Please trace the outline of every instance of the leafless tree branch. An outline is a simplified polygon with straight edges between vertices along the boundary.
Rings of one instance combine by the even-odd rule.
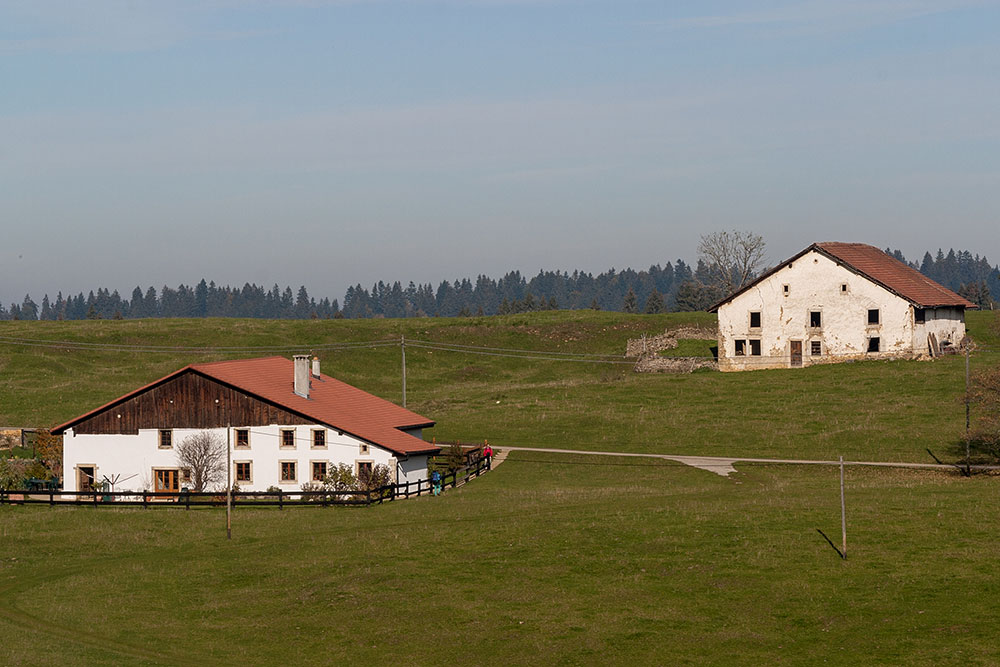
[[[203,431],[187,437],[177,446],[177,455],[180,465],[191,470],[193,491],[199,492],[205,490],[210,486],[225,485],[226,461],[227,457],[226,442],[217,434],[207,431]]]
[[[734,230],[717,232],[702,236],[698,248],[699,255],[710,269],[713,284],[718,287],[728,296],[739,290],[753,279],[763,267],[764,263],[766,244],[762,236],[754,233]]]

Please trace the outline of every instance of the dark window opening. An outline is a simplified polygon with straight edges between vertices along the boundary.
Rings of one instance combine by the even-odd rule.
[[[295,448],[295,431],[290,429],[281,431],[281,437],[280,446],[283,448]]]
[[[160,429],[159,432],[159,448],[163,449],[167,449],[172,448],[172,431],[169,429]]]
[[[809,316],[810,328],[821,328],[821,311],[810,311]]]
[[[251,462],[235,462],[236,482],[242,482],[246,483],[251,482]]]
[[[846,284],[841,284],[840,290],[842,293],[846,293],[848,290],[848,285]]]
[[[786,297],[790,294],[790,287],[788,284],[784,284],[786,285],[783,285],[783,292]]]
[[[758,310],[750,313],[750,328],[761,328],[761,314]]]
[[[749,340],[750,344],[751,356],[761,356],[761,340]]]
[[[297,477],[296,462],[281,462],[280,467],[280,482],[295,482]]]
[[[868,339],[868,352],[880,352],[880,337],[872,337]]]
[[[811,341],[811,345],[810,349],[813,356],[817,356],[821,355],[821,341]]]
[[[880,322],[880,313],[879,309],[868,309],[868,325],[878,325]]]
[[[914,318],[915,322],[920,324],[925,323],[925,309],[921,308],[914,308]]]
[[[249,439],[249,429],[236,429],[235,433],[236,437],[235,448],[250,448]]]
[[[745,356],[746,352],[746,340],[740,339],[735,340],[735,356]]]

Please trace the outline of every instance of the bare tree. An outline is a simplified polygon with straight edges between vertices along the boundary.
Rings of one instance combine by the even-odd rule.
[[[699,256],[709,268],[711,278],[710,283],[723,291],[725,296],[731,295],[749,283],[763,267],[765,255],[765,242],[763,237],[754,233],[735,230],[717,232],[702,236],[698,248]]]
[[[226,442],[217,434],[207,431],[202,431],[184,439],[177,447],[177,457],[180,465],[191,470],[193,490],[197,492],[204,491],[207,487],[221,484],[225,486],[227,451]]]

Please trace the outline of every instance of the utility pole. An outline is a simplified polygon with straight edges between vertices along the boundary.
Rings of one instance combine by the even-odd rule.
[[[406,408],[406,365],[405,342],[405,335],[401,335],[401,345],[402,367],[402,407]]]
[[[840,484],[841,498],[842,520],[842,558],[846,561],[847,554],[846,511],[844,489],[844,468],[843,457],[841,454],[840,459]]]
[[[231,430],[231,424],[227,421],[227,540],[231,540],[231,516],[232,494],[232,482],[231,478],[232,474],[231,451],[231,440],[230,436]]]
[[[970,377],[970,346],[966,340],[965,351],[965,409],[966,413],[965,434],[966,464],[966,476],[971,476],[969,431],[970,429],[970,397],[969,393]]]

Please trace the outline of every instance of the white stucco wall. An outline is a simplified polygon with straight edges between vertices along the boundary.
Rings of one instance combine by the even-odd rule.
[[[721,370],[749,370],[763,368],[783,368],[791,366],[791,341],[802,341],[802,366],[814,363],[827,363],[855,358],[878,358],[921,355],[927,353],[927,334],[933,330],[940,340],[949,340],[956,344],[964,337],[964,312],[960,309],[927,309],[925,325],[915,324],[913,308],[910,303],[867,279],[843,267],[820,253],[814,251],[805,254],[718,309],[719,335],[719,361]],[[748,340],[746,356],[735,356],[736,340]],[[810,314],[813,310],[821,313],[821,327],[810,327]],[[761,327],[750,328],[750,312],[761,313]],[[871,337],[879,337],[879,353],[868,352],[868,342]],[[879,309],[879,324],[868,325],[869,309]],[[750,340],[760,340],[761,356],[751,356]],[[820,355],[811,354],[814,340],[820,343]]]
[[[356,473],[359,461],[390,465],[400,483],[427,478],[427,456],[398,457],[391,452],[375,445],[367,445],[367,453],[362,453],[364,442],[335,430],[311,425],[271,425],[250,427],[231,427],[230,434],[234,481],[236,461],[251,461],[251,483],[240,483],[240,488],[249,491],[262,491],[273,485],[288,491],[299,491],[303,483],[311,481],[312,461],[325,461],[331,467],[343,463],[352,464]],[[207,430],[216,434],[225,442],[227,429],[173,429],[173,449],[159,449],[159,429],[142,429],[137,435],[77,434],[69,428],[64,435],[64,490],[77,491],[77,466],[96,466],[95,476],[98,481],[121,474],[121,479],[115,487],[115,491],[153,489],[154,469],[175,469],[180,467],[175,448],[188,436]],[[294,482],[280,482],[280,464],[284,461],[296,461],[297,478]],[[295,448],[280,447],[280,432],[286,429],[295,430]],[[236,448],[236,429],[249,428],[250,448]],[[312,448],[313,430],[325,430],[326,448]]]

